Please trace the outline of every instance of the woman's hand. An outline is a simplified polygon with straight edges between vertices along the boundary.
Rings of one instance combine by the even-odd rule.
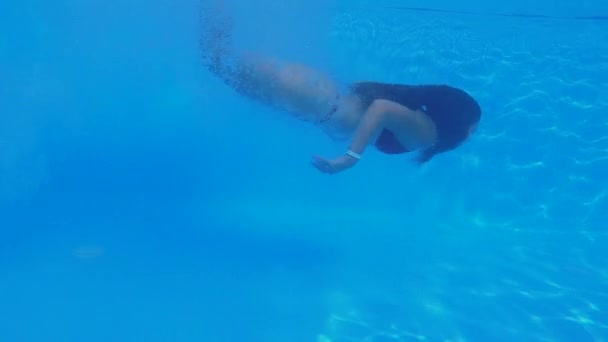
[[[313,156],[312,165],[320,171],[324,173],[333,174],[340,172],[352,167],[357,163],[358,159],[355,158],[348,155],[344,155],[331,160],[329,160],[319,156]]]

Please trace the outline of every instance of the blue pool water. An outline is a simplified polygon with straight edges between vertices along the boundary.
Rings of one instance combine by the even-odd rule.
[[[336,1],[227,1],[235,23],[234,44],[313,65],[344,81],[367,80],[409,83],[446,83],[466,89],[479,99],[484,115],[477,135],[463,146],[418,169],[405,157],[388,157],[371,149],[357,167],[333,177],[318,173],[308,163],[311,155],[336,156],[346,148],[312,127],[236,95],[202,67],[198,42],[200,11],[209,11],[210,1],[43,1],[1,3],[0,75],[0,341],[229,341],[265,342],[430,341],[608,341],[607,183],[608,157],[608,22],[576,17],[608,15],[608,4],[600,1],[561,3],[495,3]],[[420,12],[406,6],[478,13]],[[487,14],[540,14],[554,18],[543,18]]]

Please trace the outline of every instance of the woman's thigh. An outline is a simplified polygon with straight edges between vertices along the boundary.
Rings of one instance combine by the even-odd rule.
[[[257,56],[251,56],[244,60],[242,67],[243,82],[248,83],[252,95],[266,99],[276,106],[303,115],[312,120],[330,110],[337,97],[337,87],[331,78],[320,71],[306,65]]]

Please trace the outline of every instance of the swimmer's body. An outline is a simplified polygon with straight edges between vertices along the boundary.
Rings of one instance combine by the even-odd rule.
[[[421,163],[427,162],[437,154],[454,149],[467,139],[475,130],[480,120],[481,110],[477,102],[465,91],[445,85],[406,85],[371,82],[362,82],[351,84],[342,89],[328,76],[305,65],[281,61],[263,56],[247,54],[238,57],[230,54],[230,19],[223,17],[221,11],[206,23],[201,39],[204,61],[207,68],[240,93],[274,107],[286,111],[303,120],[317,124],[331,135],[348,136],[351,142],[343,155],[331,159],[315,156],[310,163],[321,172],[335,174],[355,166],[368,146],[373,145],[386,154],[397,154],[415,151],[421,151],[417,160]]]

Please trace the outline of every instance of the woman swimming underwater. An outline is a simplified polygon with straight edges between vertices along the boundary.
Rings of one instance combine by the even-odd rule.
[[[374,82],[357,82],[341,88],[334,80],[321,72],[305,65],[277,60],[269,57],[251,54],[236,56],[230,52],[230,19],[222,16],[221,11],[205,22],[201,39],[204,65],[214,74],[239,93],[289,113],[300,119],[317,124],[327,132],[349,137],[351,142],[343,155],[332,159],[313,156],[312,165],[322,172],[334,174],[355,166],[367,147],[372,145],[385,154],[398,154],[419,151],[418,162],[423,164],[438,154],[455,149],[475,131],[481,116],[481,110],[476,100],[464,91],[447,85],[411,85]]]

